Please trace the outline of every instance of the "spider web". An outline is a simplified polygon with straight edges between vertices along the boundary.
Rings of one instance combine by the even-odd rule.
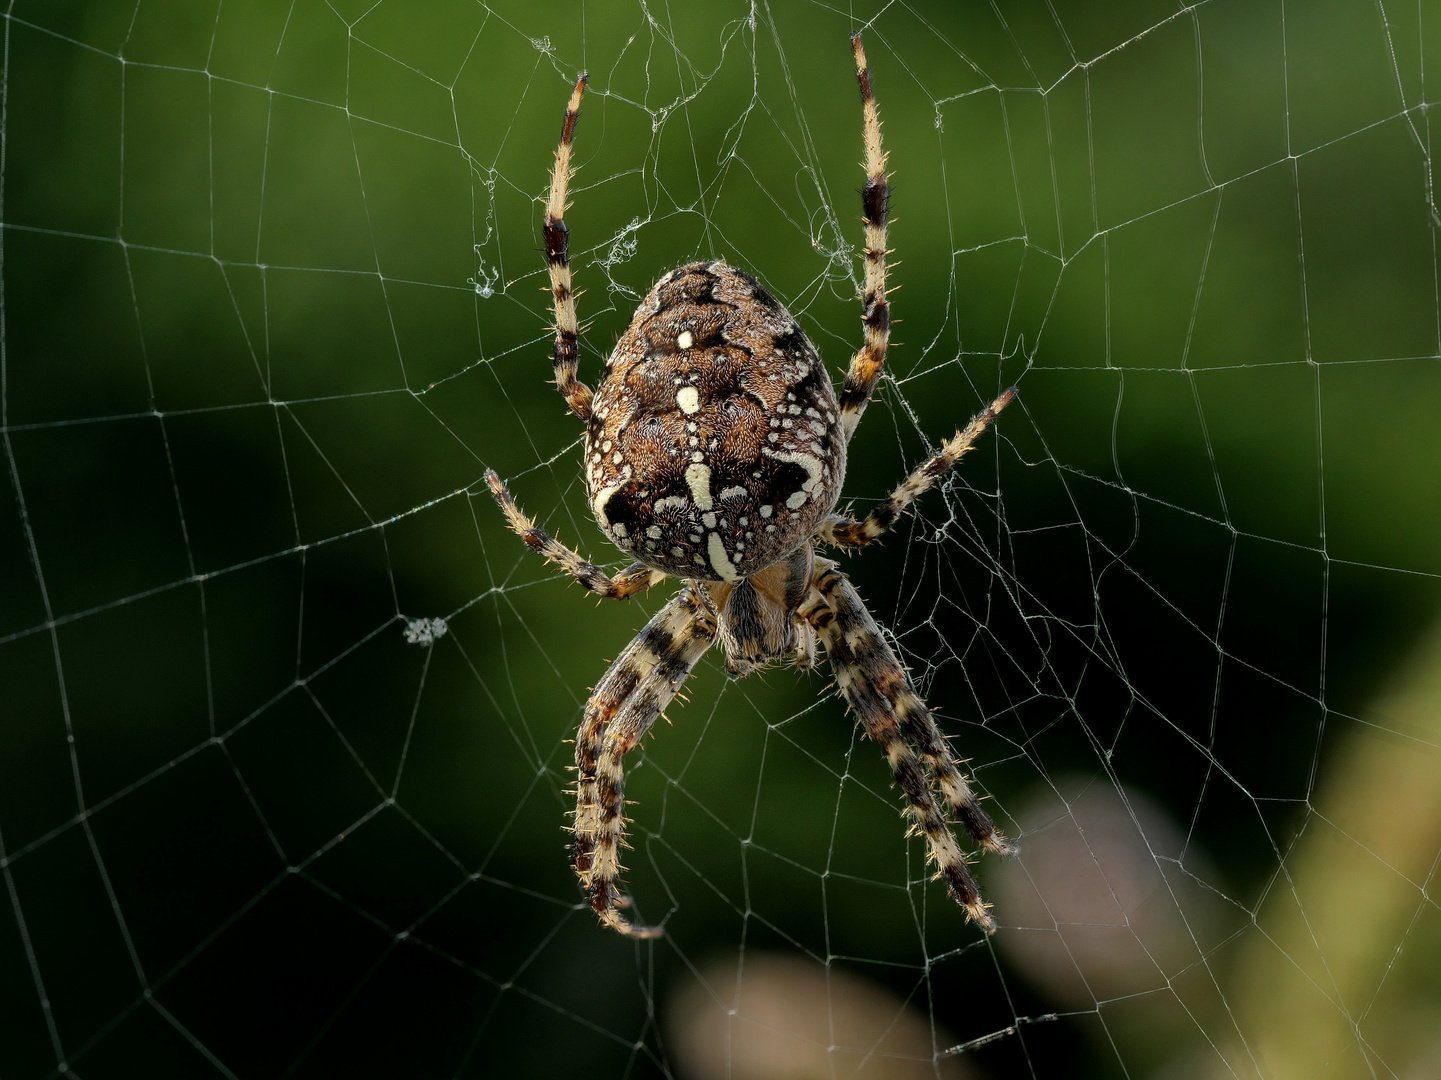
[[[1441,1076],[1437,861],[1441,846],[1441,646],[1437,642],[1441,317],[1427,74],[1441,18],[1434,4],[1368,0],[943,4],[487,4],[464,0],[137,0],[132,4],[7,2],[0,95],[0,424],[8,479],[0,493],[0,1076],[289,1075],[901,1076]],[[922,840],[906,837],[884,759],[847,717],[824,672],[727,681],[713,654],[629,765],[629,888],[662,940],[637,944],[596,928],[565,860],[569,740],[589,688],[664,596],[596,605],[530,556],[505,528],[480,476],[493,466],[547,528],[599,561],[616,561],[584,509],[577,434],[549,380],[540,202],[570,80],[590,70],[570,222],[589,380],[654,277],[689,258],[723,257],[755,273],[797,316],[838,377],[858,339],[860,117],[846,35],[864,27],[893,173],[897,347],[852,448],[846,495],[861,512],[1004,386],[1020,393],[974,454],[882,544],[843,560],[1022,855],[976,866],[1002,929],[984,939],[930,878]]]

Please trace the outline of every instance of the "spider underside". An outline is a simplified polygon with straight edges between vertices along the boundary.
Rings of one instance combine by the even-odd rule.
[[[982,848],[1004,855],[1016,852],[982,809],[928,709],[852,585],[834,561],[815,555],[817,542],[855,549],[881,536],[912,501],[954,465],[1015,395],[1007,389],[861,521],[834,514],[844,477],[847,446],[880,374],[890,338],[886,287],[888,185],[878,112],[859,35],[851,38],[861,92],[867,178],[862,194],[866,235],[862,346],[852,359],[838,399],[816,349],[784,307],[750,276],[718,260],[684,265],[658,280],[618,343],[594,392],[576,378],[579,332],[569,268],[567,210],[572,138],[587,77],[580,75],[567,108],[545,212],[544,229],[556,324],[554,378],[572,413],[585,423],[585,476],[591,509],[608,537],[637,561],[613,577],[558,542],[527,518],[493,470],[485,476],[510,525],[529,546],[598,596],[625,599],[675,575],[686,584],[646,625],[604,674],[586,705],[576,740],[577,785],[572,862],[589,902],[603,923],[632,937],[657,937],[662,929],[630,924],[618,883],[624,824],[622,762],[668,705],[708,647],[719,640],[731,675],[741,677],[780,657],[810,667],[818,640],[831,662],[838,687],[889,761],[916,828],[925,836],[936,871],[968,916],[990,933],[996,926],[942,809],[942,801]]]

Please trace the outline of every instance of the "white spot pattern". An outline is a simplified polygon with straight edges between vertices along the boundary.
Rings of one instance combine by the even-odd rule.
[[[711,565],[719,576],[726,581],[737,581],[740,575],[729,557],[719,533],[711,532],[708,538],[708,553]]]
[[[711,509],[713,504],[710,489],[711,472],[709,466],[699,461],[693,461],[685,470],[685,479],[690,489],[695,506],[703,511]]]

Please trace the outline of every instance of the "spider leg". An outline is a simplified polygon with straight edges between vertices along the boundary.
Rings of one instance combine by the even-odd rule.
[[[816,638],[814,631],[808,622],[802,621],[798,629],[798,642],[793,665],[803,671],[808,671],[814,668],[815,664]]]
[[[552,292],[556,334],[553,349],[553,365],[557,387],[564,396],[572,413],[584,422],[591,416],[592,390],[577,378],[579,328],[569,266],[568,229],[562,217],[569,206],[568,190],[572,169],[572,138],[587,77],[585,73],[580,73],[566,110],[560,142],[556,152],[544,217],[544,237]]]
[[[992,933],[997,925],[937,802],[925,766],[936,772],[942,791],[973,838],[988,849],[1006,855],[1016,850],[1000,835],[975,798],[926,707],[916,693],[902,664],[892,651],[853,586],[832,561],[817,558],[812,593],[800,612],[814,627],[832,663],[837,684],[873,739],[881,745],[919,830],[926,836],[932,856],[953,897],[985,932]],[[918,743],[920,757],[907,741],[907,735]]]
[[[834,514],[817,529],[816,536],[822,542],[837,546],[860,547],[876,539],[893,524],[909,504],[934,485],[935,481],[956,464],[962,456],[971,450],[975,441],[1015,397],[1015,387],[1003,393],[920,467],[903,481],[886,500],[875,507],[865,519],[858,521]]]
[[[865,281],[862,299],[863,307],[864,344],[851,360],[839,401],[840,417],[845,439],[849,441],[867,405],[885,360],[889,340],[890,310],[886,292],[887,227],[889,190],[878,109],[872,91],[871,76],[858,32],[851,38],[863,109],[863,125],[867,178],[862,197],[865,219]]]
[[[510,526],[530,548],[571,576],[588,591],[607,598],[625,599],[647,589],[665,579],[666,574],[636,562],[612,578],[601,569],[547,534],[519,509],[505,484],[494,471],[487,469],[485,477],[494,497],[507,517]]]
[[[587,703],[576,741],[577,796],[572,863],[601,922],[630,937],[649,938],[660,936],[661,928],[632,926],[617,910],[628,904],[618,890],[619,851],[624,839],[623,756],[636,746],[671,700],[716,635],[716,611],[703,590],[691,584],[657,613],[610,667]]]

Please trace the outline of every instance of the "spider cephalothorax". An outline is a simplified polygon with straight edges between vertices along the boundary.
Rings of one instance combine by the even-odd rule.
[[[557,384],[573,413],[585,423],[585,478],[592,511],[611,539],[637,561],[613,577],[555,540],[523,514],[493,470],[486,478],[513,529],[535,550],[601,597],[627,598],[675,574],[686,582],[612,664],[588,701],[576,741],[577,798],[571,859],[593,909],[607,925],[635,937],[655,937],[660,928],[633,926],[621,913],[619,852],[623,844],[623,756],[638,744],[712,642],[721,642],[728,672],[741,677],[778,657],[812,665],[818,639],[831,661],[839,687],[869,735],[881,745],[940,876],[967,914],[989,932],[996,927],[941,808],[943,801],[982,847],[1004,855],[1015,852],[986,815],[900,661],[836,562],[815,556],[815,543],[858,548],[879,537],[908,505],[954,465],[1015,395],[1007,389],[861,521],[833,514],[845,473],[847,445],[879,377],[888,344],[890,319],[885,280],[888,189],[879,119],[860,37],[852,37],[863,108],[867,180],[862,196],[866,227],[863,345],[852,360],[838,401],[821,357],[785,308],[750,276],[720,261],[690,263],[663,276],[646,296],[612,354],[595,392],[576,378],[579,331],[570,276],[566,211],[573,134],[586,79],[578,78],[566,114],[545,213],[545,237],[556,319],[553,363]]]

